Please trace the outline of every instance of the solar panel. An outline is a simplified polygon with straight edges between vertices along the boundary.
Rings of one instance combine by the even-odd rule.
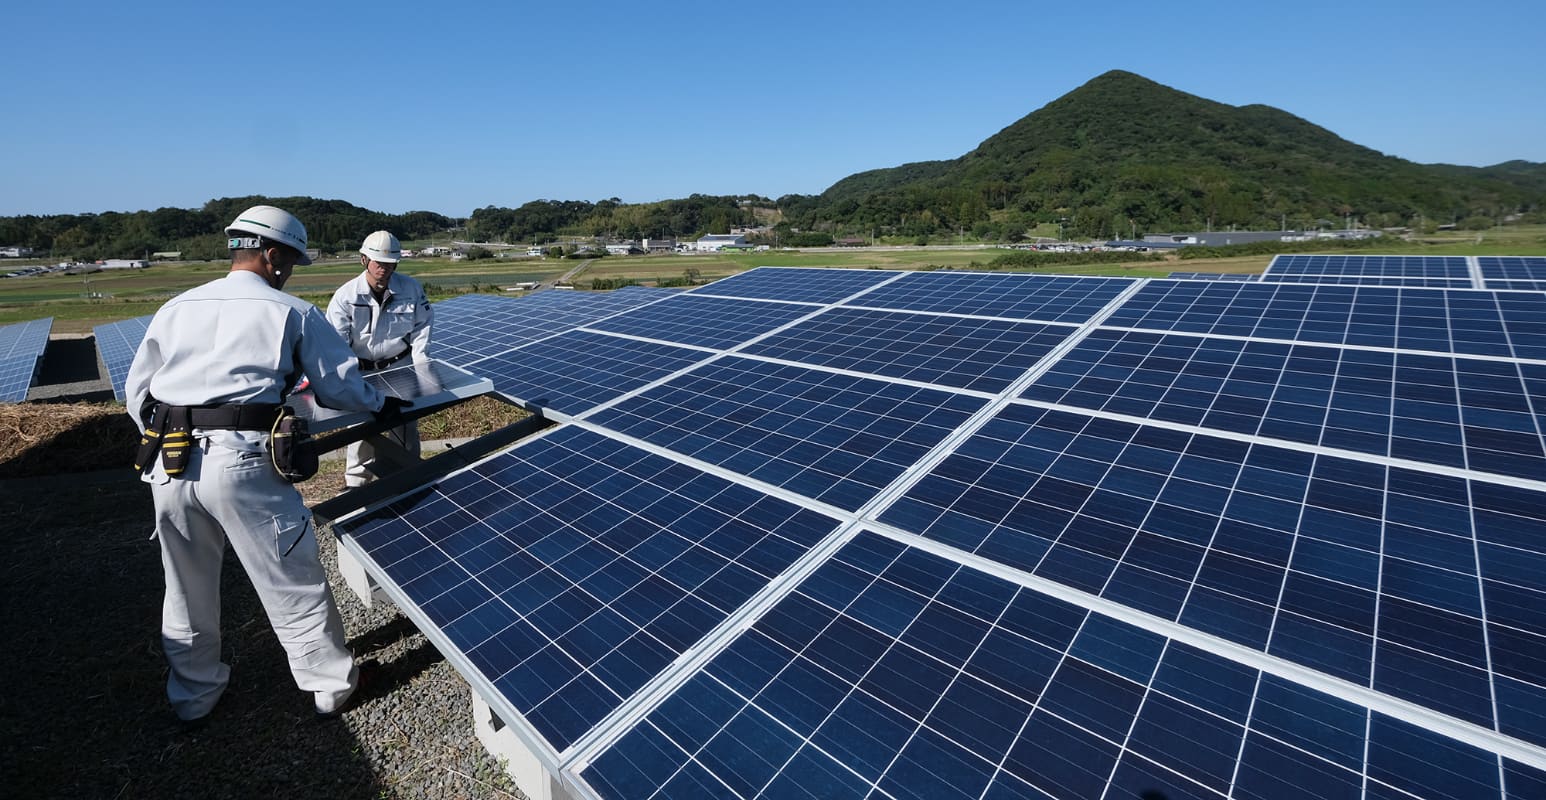
[[[713,352],[581,330],[572,330],[498,356],[473,362],[467,368],[491,379],[496,390],[521,403],[570,416],[578,414],[712,356]]]
[[[492,384],[488,379],[473,375],[448,363],[431,359],[422,363],[405,363],[363,375],[365,381],[384,393],[407,401],[414,407],[427,408],[492,392]],[[372,416],[365,412],[345,412],[319,406],[310,391],[302,390],[285,399],[299,415],[308,419],[310,433],[317,434],[366,421]]]
[[[1520,530],[1546,530],[1546,506],[1534,490],[1052,410],[1011,405],[879,517],[942,543],[1311,669],[1491,730],[1507,730],[1537,746],[1546,745],[1546,728],[1540,725],[1546,692],[1546,659],[1519,656],[1546,652],[1546,617],[1533,607],[1546,593],[1517,585],[1518,569],[1506,561],[1546,565],[1546,540],[1523,535]],[[1501,682],[1510,684],[1507,700],[1492,689]]]
[[[0,402],[25,402],[39,363],[46,349],[53,317],[41,319],[0,327]]]
[[[999,392],[1075,331],[1074,326],[1010,321],[1000,319],[931,314],[904,313],[839,307],[830,309],[740,350],[745,353],[839,369],[992,393]]]
[[[1208,280],[1243,281],[1255,281],[1259,279],[1259,275],[1240,273],[1210,273],[1188,272],[1171,272],[1168,277],[1174,279]]]
[[[1481,256],[1476,259],[1486,288],[1491,289],[1524,290],[1539,291],[1546,290],[1546,257],[1534,256]]]
[[[684,294],[638,309],[627,311],[590,325],[592,329],[703,347],[724,349],[735,346],[814,311],[812,306],[774,302],[755,302],[689,294]]]
[[[146,315],[141,317],[95,326],[94,331],[96,346],[116,399],[122,402],[126,400],[125,389],[128,372],[138,348],[154,315]]]
[[[863,505],[984,405],[984,400],[949,392],[729,356],[587,417],[593,423],[851,511]]]
[[[1068,323],[1082,323],[1134,284],[1131,280],[1063,277],[1002,273],[914,272],[850,300],[845,304],[893,310],[925,311]]]
[[[464,367],[482,359],[505,353],[530,342],[573,329],[627,309],[649,304],[677,294],[673,291],[636,287],[610,292],[546,291],[520,298],[473,294],[459,296],[434,304],[435,318],[429,353],[435,358]]]
[[[1534,410],[1546,411],[1546,365],[1455,357],[1107,329],[1094,331],[1021,394],[1027,399],[1377,455],[1524,478],[1546,476],[1546,419]]]
[[[1530,293],[1450,290],[1153,280],[1144,285],[1103,323],[1110,327],[1198,333],[1287,341],[1375,347],[1431,352],[1546,360],[1546,296]]]
[[[797,268],[762,267],[691,290],[690,294],[825,304],[835,302],[898,276],[896,272],[865,270],[837,270]]]
[[[1474,285],[1466,257],[1450,256],[1330,255],[1281,255],[1276,256],[1263,273],[1261,281],[1384,286],[1419,286],[1445,288],[1470,288]]]
[[[1524,292],[968,274],[762,269],[608,320],[487,359],[512,393],[569,416],[567,423],[423,490],[338,524],[344,538],[562,786],[576,797],[1282,797],[1286,785],[1307,796],[1534,798],[1546,784],[1546,457],[1538,408],[1546,394],[1546,296]],[[737,547],[711,548],[721,559],[676,566],[672,547],[647,565],[633,555],[730,527]],[[696,578],[744,567],[739,592],[697,605]],[[647,579],[675,569],[692,576],[659,589]],[[695,608],[684,625],[659,610]],[[776,535],[778,556],[755,549]]]
[[[512,709],[554,749],[561,752],[830,533],[837,523],[825,516],[570,425],[440,482],[350,526],[351,541],[411,598],[433,633],[473,679],[500,691],[501,707]]]
[[[1392,788],[1422,797],[1503,796],[1523,797],[1539,773],[1473,746],[1439,738],[1400,719],[1102,615],[870,533],[849,543],[691,679],[578,773],[602,797],[685,798],[714,796],[839,798],[1054,797],[1280,798],[1290,784],[1296,797],[1393,796]]]

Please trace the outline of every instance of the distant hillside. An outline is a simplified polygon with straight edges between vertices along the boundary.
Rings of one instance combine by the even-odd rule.
[[[91,260],[103,258],[143,258],[156,251],[179,251],[189,260],[218,259],[228,256],[224,228],[240,211],[258,204],[275,204],[299,216],[307,226],[310,247],[324,251],[353,251],[370,232],[387,228],[405,239],[425,236],[447,229],[454,220],[438,213],[418,211],[395,215],[372,211],[341,200],[326,200],[303,197],[270,198],[261,196],[211,199],[200,209],[159,208],[155,210],[69,215],[26,215],[0,218],[0,245],[20,245],[55,258]]]
[[[1106,235],[1161,228],[1314,226],[1318,219],[1339,222],[1349,213],[1377,225],[1406,224],[1419,215],[1434,219],[1537,209],[1546,197],[1546,164],[1515,161],[1484,168],[1416,164],[1357,145],[1305,120],[1266,105],[1230,106],[1181,92],[1125,71],[1103,74],[1004,129],[958,159],[916,163],[855,174],[826,189],[811,209],[818,217],[905,230],[909,219],[933,222],[946,229],[969,228],[997,219],[1017,224],[1065,220],[1083,235]]]

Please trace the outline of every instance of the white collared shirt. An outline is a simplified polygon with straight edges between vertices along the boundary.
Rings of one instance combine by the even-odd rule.
[[[299,370],[308,378],[316,398],[327,407],[350,411],[374,411],[381,407],[383,395],[364,381],[355,358],[315,305],[271,287],[259,274],[235,270],[221,278],[182,293],[162,306],[150,323],[131,366],[125,388],[130,415],[143,432],[139,411],[148,395],[170,405],[189,406],[232,403],[281,404],[290,378]]]
[[[336,290],[328,306],[327,319],[357,357],[372,360],[385,360],[399,355],[406,348],[411,348],[414,362],[426,362],[432,320],[432,312],[422,285],[411,277],[395,271],[390,277],[383,301],[377,301],[369,284],[367,272],[363,272]]]

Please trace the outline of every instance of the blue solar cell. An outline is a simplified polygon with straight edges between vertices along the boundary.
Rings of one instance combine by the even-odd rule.
[[[116,397],[120,402],[126,399],[124,392],[129,368],[154,314],[137,318],[96,326],[94,330],[96,345]]]
[[[1370,778],[1418,796],[1459,799],[1500,795],[1499,760],[1497,755],[1485,752],[1375,712],[1371,717],[1368,738],[1368,774]]]
[[[846,305],[895,310],[919,311],[986,316],[1013,319],[1080,324],[1091,318],[1131,284],[1129,280],[1012,274],[915,272],[906,274],[901,279],[847,301]]]
[[[750,346],[742,352],[832,368],[855,371],[946,386],[996,393],[1020,376],[1073,332],[1072,327],[937,315],[909,314],[861,309],[835,308]]]

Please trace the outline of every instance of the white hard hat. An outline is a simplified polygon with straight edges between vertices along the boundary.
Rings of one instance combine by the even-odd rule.
[[[359,251],[363,255],[373,261],[384,263],[398,263],[401,259],[401,246],[399,240],[390,232],[382,230],[373,233],[366,237]]]
[[[312,263],[306,253],[308,238],[305,226],[293,215],[279,208],[267,205],[258,205],[243,211],[226,229],[227,236],[235,237],[243,233],[250,234],[283,244],[297,250],[301,256],[296,265],[307,265]],[[234,243],[232,249],[240,249]]]

